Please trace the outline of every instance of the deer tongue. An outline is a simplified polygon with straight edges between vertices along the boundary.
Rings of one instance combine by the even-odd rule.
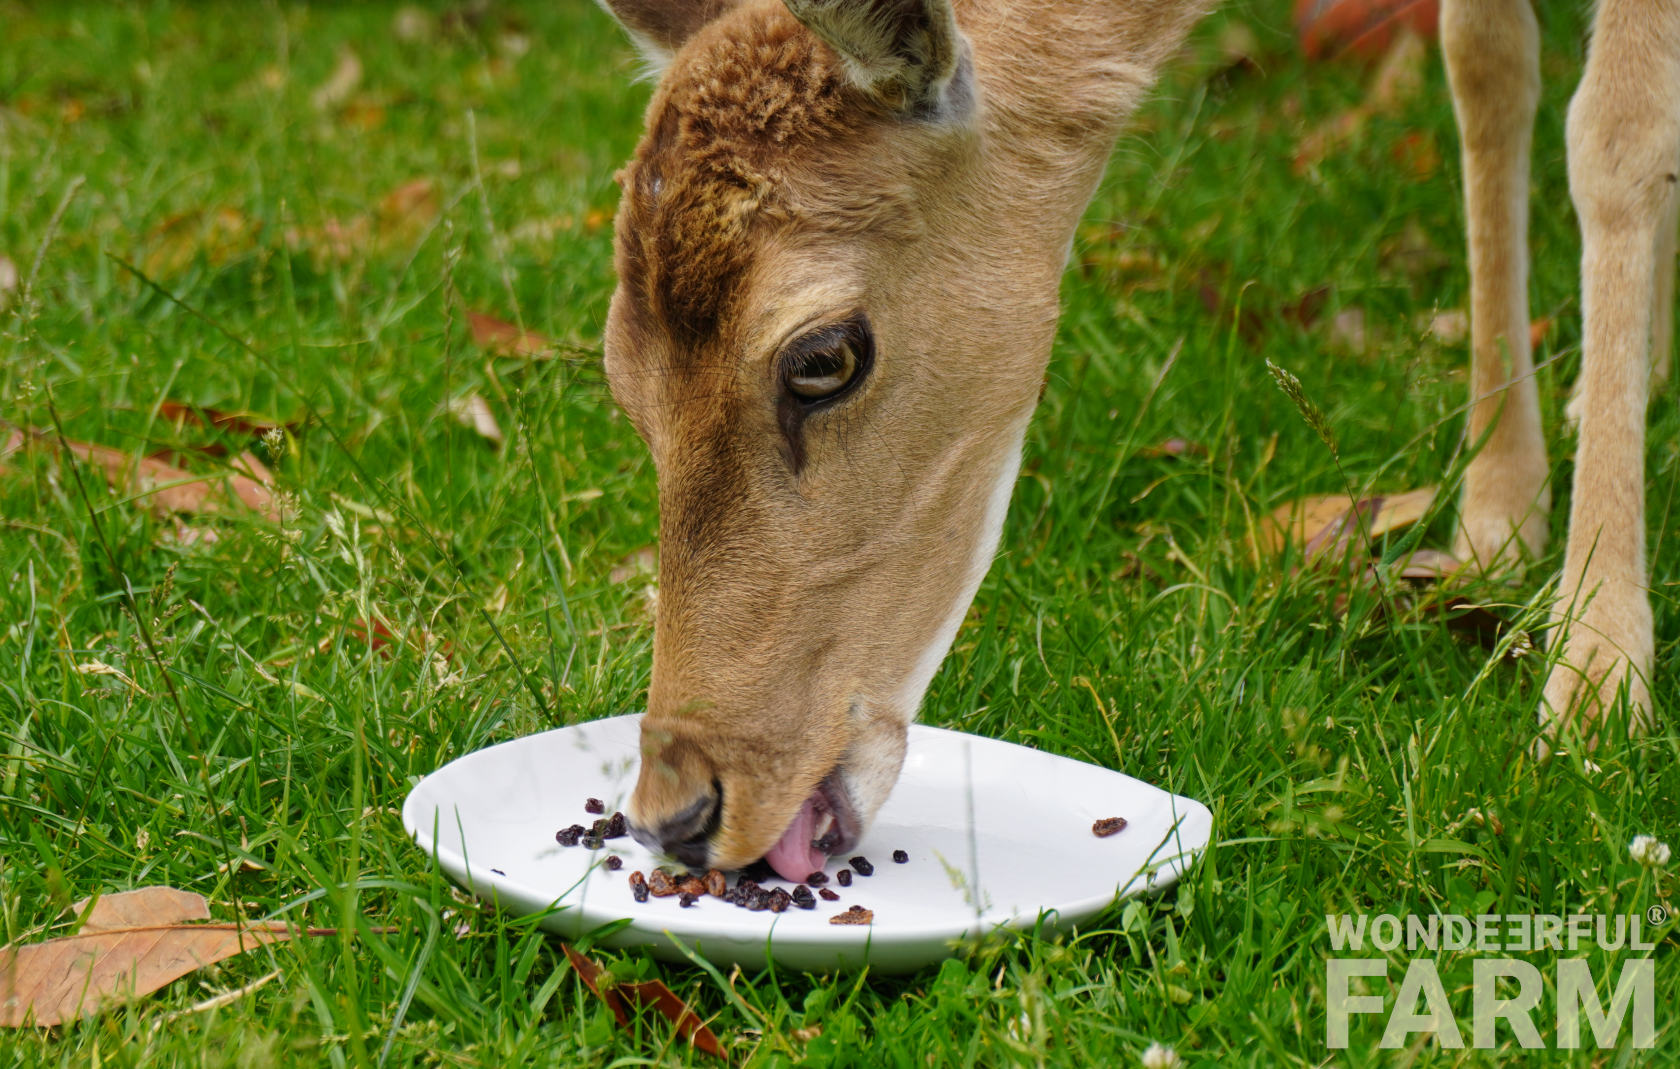
[[[783,879],[798,883],[812,872],[822,869],[826,861],[826,855],[812,844],[819,820],[827,813],[826,800],[819,789],[812,792],[775,845],[765,855],[765,860]]]

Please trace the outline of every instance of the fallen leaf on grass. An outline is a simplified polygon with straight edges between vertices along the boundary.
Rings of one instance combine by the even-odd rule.
[[[602,967],[576,951],[570,945],[562,944],[565,954],[587,988],[606,1003],[621,1029],[629,1026],[632,1010],[651,1007],[672,1023],[676,1030],[696,1048],[727,1062],[728,1058],[715,1034],[711,1032],[694,1012],[661,981],[618,982]]]
[[[1290,502],[1276,508],[1262,522],[1257,538],[1258,548],[1267,555],[1280,555],[1288,544],[1300,545],[1303,558],[1311,559],[1329,556],[1346,556],[1351,550],[1362,549],[1368,541],[1416,522],[1427,514],[1437,495],[1437,487],[1424,487],[1397,494],[1364,498],[1357,502],[1343,494],[1323,495]]]
[[[649,544],[633,551],[622,558],[609,572],[609,581],[615,584],[620,584],[635,578],[657,574],[657,545]]]
[[[197,474],[176,466],[164,454],[138,457],[110,447],[71,440],[65,443],[70,453],[100,470],[110,484],[120,491],[145,499],[155,514],[213,514],[236,502],[277,523],[282,518],[271,472],[251,453],[245,452],[228,464],[230,470],[213,474]],[[8,456],[32,441],[58,445],[56,436],[13,428],[0,457]]]
[[[504,436],[486,400],[478,392],[451,398],[446,405],[448,411],[458,422],[474,431],[498,449],[504,444]]]
[[[437,181],[423,177],[411,180],[393,189],[380,199],[378,210],[379,221],[383,230],[418,229],[436,220],[441,210],[441,194]]]
[[[1154,445],[1138,449],[1136,455],[1141,458],[1150,459],[1157,459],[1173,457],[1207,457],[1210,453],[1205,445],[1182,438],[1167,438]]]
[[[245,411],[228,411],[210,407],[165,400],[158,405],[158,414],[175,424],[192,423],[255,438],[260,437],[277,429],[283,429],[290,434],[295,434],[302,424],[301,420],[283,421]]]
[[[485,313],[469,311],[467,316],[474,344],[485,350],[499,355],[529,357],[542,355],[553,347],[553,343],[541,334],[521,329],[515,325]]]
[[[326,111],[345,103],[360,84],[363,74],[363,67],[355,51],[347,46],[340,48],[337,62],[331,74],[311,95],[311,103],[317,111]]]
[[[1426,333],[1442,346],[1454,347],[1464,343],[1469,337],[1469,313],[1463,309],[1449,309],[1431,314],[1425,313],[1419,317],[1417,323],[1421,333]]]
[[[202,896],[167,887],[150,887],[101,897],[88,909],[86,899],[72,907],[86,911],[80,931],[72,935],[0,950],[0,1026],[16,1028],[30,1025],[48,1027],[97,1012],[108,1003],[146,995],[198,969],[267,944],[288,940],[298,935],[333,935],[336,929],[294,929],[279,921],[247,925],[204,923],[211,914]]]
[[[1339,113],[1313,129],[1299,143],[1292,163],[1295,174],[1304,174],[1352,142],[1372,117],[1397,115],[1417,96],[1427,82],[1428,44],[1415,33],[1403,33],[1385,53],[1360,104]],[[1439,164],[1439,156],[1431,141],[1427,146],[1420,141],[1401,152],[1404,157],[1401,162],[1414,173],[1425,168],[1431,173]]]
[[[1378,613],[1411,609],[1437,613],[1448,628],[1472,636],[1486,649],[1496,649],[1512,625],[1491,606],[1472,597],[1478,576],[1449,552],[1417,547],[1404,558],[1385,565],[1367,553],[1378,537],[1418,522],[1428,514],[1438,493],[1434,486],[1398,494],[1366,498],[1354,504],[1345,494],[1313,497],[1281,506],[1263,520],[1258,544],[1273,553],[1281,553],[1288,543],[1300,544],[1303,567],[1328,565],[1345,570],[1353,585],[1377,597]],[[1537,648],[1533,635],[1524,632],[1508,647],[1507,656],[1517,658]],[[1332,598],[1331,610],[1339,616],[1348,609],[1350,590],[1344,586]]]
[[[209,475],[191,473],[154,456],[137,457],[114,448],[70,440],[67,445],[72,454],[102,470],[108,482],[120,490],[147,499],[154,512],[195,514],[217,512],[236,501],[277,523],[281,518],[277,496],[271,488],[272,473],[250,453],[244,453],[231,464],[231,471]]]
[[[254,247],[262,225],[232,206],[223,205],[211,209],[186,211],[166,218],[148,233],[146,241],[149,250],[141,261],[146,273],[155,278],[169,277],[180,273],[201,256],[212,266],[219,266]]]

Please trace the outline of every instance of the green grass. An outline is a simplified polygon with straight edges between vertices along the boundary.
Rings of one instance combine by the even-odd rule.
[[[162,399],[310,419],[275,465],[290,511],[279,527],[240,513],[186,522],[217,537],[197,541],[43,448],[5,461],[0,505],[0,941],[42,938],[81,896],[161,882],[205,893],[221,917],[277,915],[344,933],[267,949],[194,975],[135,1005],[57,1030],[0,1034],[3,1065],[611,1065],[704,1062],[651,1019],[622,1034],[529,921],[490,913],[452,889],[404,838],[396,813],[413,778],[488,742],[638,708],[651,656],[641,582],[613,582],[614,565],[655,538],[654,472],[601,382],[597,347],[609,292],[612,171],[632,150],[648,89],[613,25],[582,0],[423,11],[411,41],[390,4],[0,3],[0,250],[32,285],[0,300],[0,416],[139,453],[216,437],[157,417]],[[1331,582],[1249,557],[1249,517],[1301,495],[1343,488],[1333,457],[1267,375],[1266,359],[1292,370],[1335,427],[1342,470],[1385,491],[1439,480],[1460,449],[1465,355],[1418,330],[1417,316],[1464,303],[1453,119],[1435,58],[1424,91],[1303,175],[1290,166],[1300,136],[1362,98],[1363,74],[1297,60],[1282,0],[1254,1],[1212,21],[1134,125],[1080,234],[1060,337],[998,560],[928,697],[923,719],[1090,760],[1207,800],[1217,815],[1215,842],[1194,872],[1162,898],[1126,905],[1074,939],[1016,939],[907,978],[714,973],[605,953],[619,971],[662,975],[752,1065],[1131,1064],[1152,1039],[1203,1065],[1323,1065],[1326,912],[1634,913],[1676,897],[1675,870],[1646,872],[1627,856],[1635,833],[1680,843],[1680,749],[1671,723],[1638,744],[1536,770],[1527,760],[1543,658],[1499,659],[1424,613],[1381,615],[1361,596],[1338,615]],[[1535,313],[1555,315],[1540,379],[1563,527],[1571,445],[1557,418],[1579,362],[1578,244],[1562,167],[1562,108],[1580,65],[1583,13],[1549,4],[1533,232]],[[1679,412],[1672,391],[1654,404],[1648,461],[1660,709],[1680,710]],[[1680,987],[1672,921],[1657,957],[1658,1052],[1545,1054],[1565,1064],[1675,1063]],[[1523,1050],[1378,1052],[1381,1018],[1366,1018],[1337,1064],[1530,1064]],[[562,343],[545,358],[489,356],[471,342],[468,310],[520,321]],[[508,435],[498,453],[445,414],[444,401],[472,391],[486,397]],[[1250,25],[1263,71],[1208,77],[1219,31]],[[417,177],[435,182],[438,213],[380,223],[380,198]],[[1412,178],[1392,154],[1414,132],[1444,157],[1432,180]],[[360,58],[361,82],[339,102],[312,102],[348,47]],[[1338,351],[1330,313],[1363,309],[1370,351]],[[1330,309],[1307,327],[1279,311],[1325,285]],[[1484,592],[1531,611],[1555,558],[1520,587]],[[1142,448],[1171,436],[1205,445],[1208,457],[1155,457]],[[353,622],[377,615],[408,641],[379,650]],[[180,1011],[279,969],[278,976],[216,1010]],[[1468,1006],[1469,958],[1443,965],[1456,1005]],[[1256,330],[1209,311],[1203,294],[1260,316]],[[322,233],[368,226],[340,255]]]

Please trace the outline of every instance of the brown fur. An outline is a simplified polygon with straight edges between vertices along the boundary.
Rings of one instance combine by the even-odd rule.
[[[905,727],[986,566],[1053,339],[1065,253],[1123,121],[1210,0],[959,0],[954,39],[941,0],[740,0],[699,29],[683,1],[613,0],[675,54],[648,110],[647,133],[626,173],[617,230],[619,283],[606,328],[607,373],[615,394],[649,445],[660,477],[661,592],[640,779],[629,812],[641,828],[675,827],[719,786],[724,800],[707,863],[731,867],[763,855],[825,774],[841,772],[865,822],[885,798],[902,761]],[[1629,394],[1628,352],[1671,330],[1667,316],[1653,316],[1651,251],[1665,248],[1656,230],[1676,206],[1649,193],[1649,168],[1680,153],[1663,106],[1633,107],[1632,148],[1608,149],[1593,142],[1643,91],[1594,58],[1570,122],[1571,177],[1588,235],[1586,394],[1589,400],[1559,619],[1575,625],[1546,693],[1550,709],[1600,715],[1592,685],[1625,683],[1642,709],[1650,657],[1636,435],[1644,397]],[[1544,539],[1544,462],[1525,330],[1526,127],[1535,97],[1535,37],[1519,0],[1447,0],[1443,39],[1464,138],[1473,273],[1474,434],[1490,433],[1468,476],[1461,545],[1486,566],[1538,550]],[[877,365],[854,393],[831,408],[790,422],[778,366],[785,348],[811,330],[862,317],[873,326]],[[1680,15],[1664,0],[1664,44],[1630,43],[1626,28],[1593,46],[1623,64],[1669,63]],[[1630,0],[1605,0],[1599,23],[1615,27]],[[1679,80],[1662,64],[1641,75],[1653,86]],[[1617,151],[1637,155],[1638,173],[1617,173]]]

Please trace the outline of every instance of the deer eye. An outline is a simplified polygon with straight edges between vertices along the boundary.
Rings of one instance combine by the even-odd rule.
[[[872,338],[865,320],[859,315],[846,322],[812,331],[790,345],[781,362],[784,389],[797,401],[806,406],[814,406],[840,397],[862,379],[872,359]]]

